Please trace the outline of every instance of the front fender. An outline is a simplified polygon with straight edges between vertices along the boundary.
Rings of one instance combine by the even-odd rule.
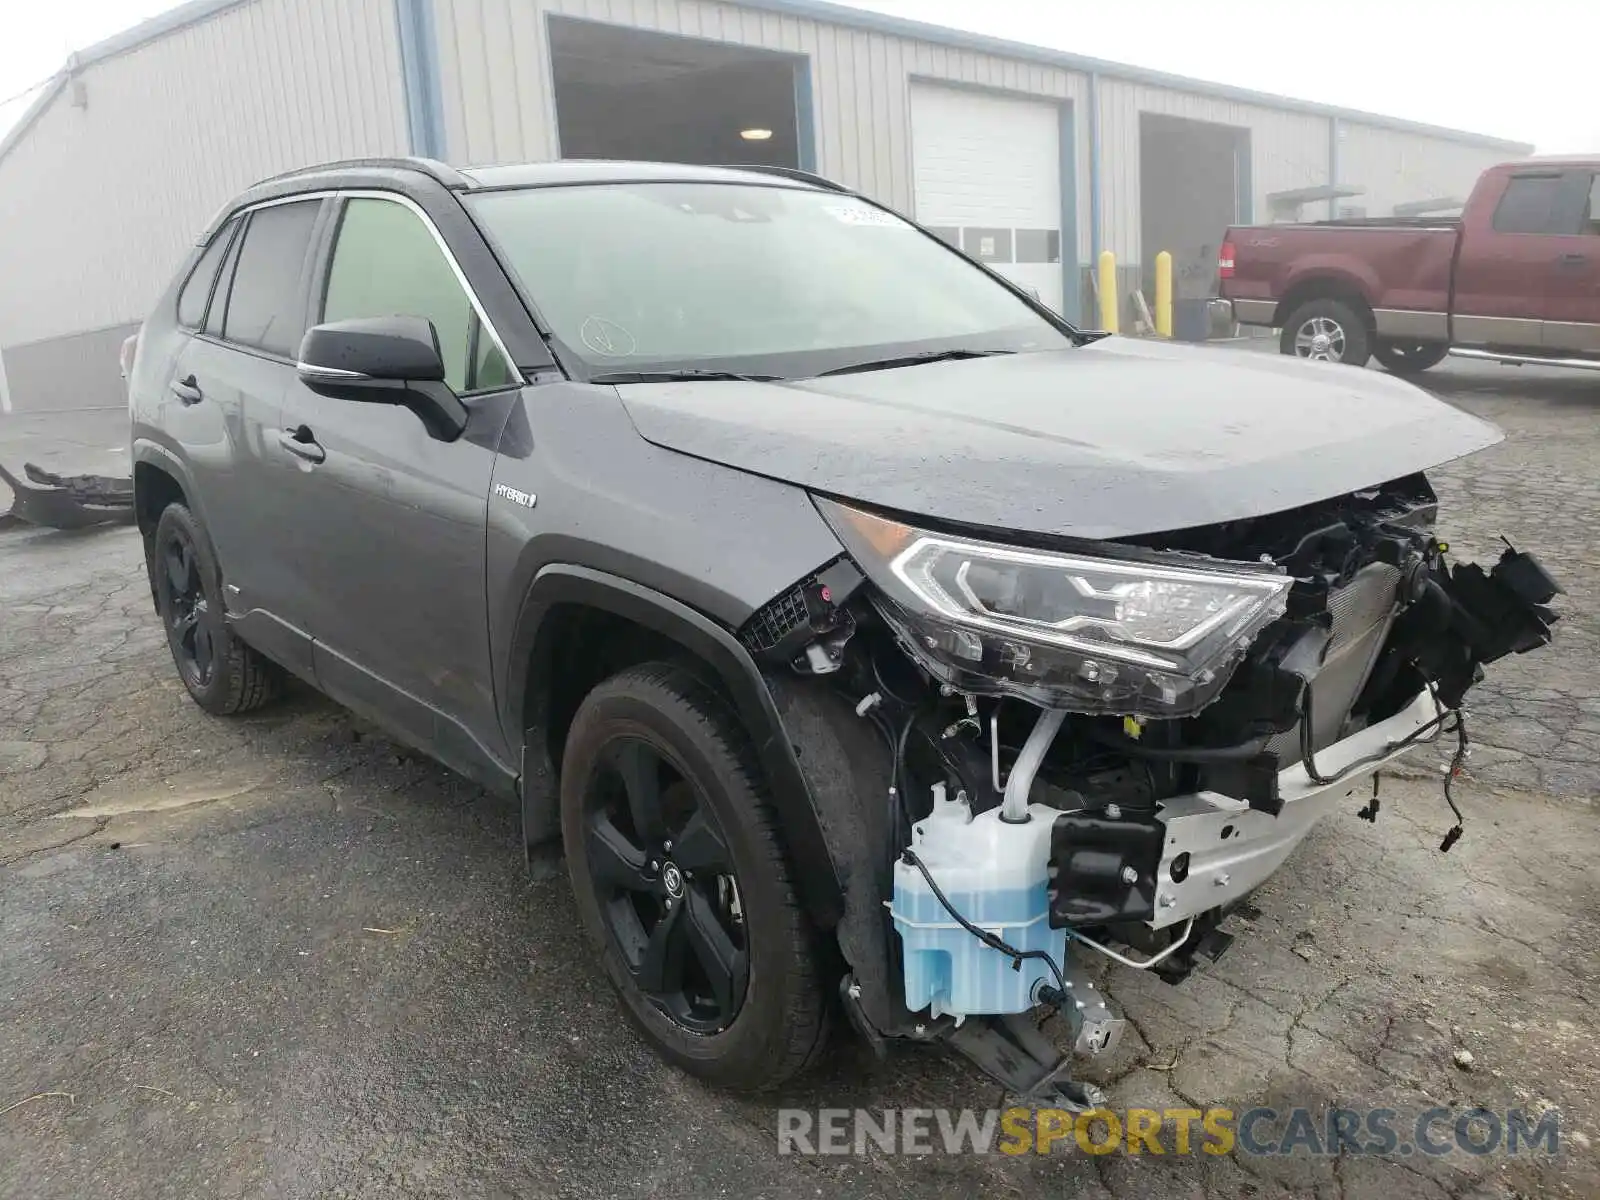
[[[824,833],[817,806],[772,693],[757,664],[732,633],[703,614],[666,595],[619,576],[577,565],[551,564],[536,574],[516,624],[511,647],[511,662],[530,662],[542,622],[557,604],[577,604],[610,612],[659,634],[684,647],[715,672],[743,720],[763,767],[807,912],[820,928],[833,928],[844,911],[839,870]],[[553,789],[531,786],[529,764],[524,762],[522,788],[524,832],[548,829],[553,823],[555,800]],[[513,689],[506,699],[513,728],[522,728],[525,718],[520,690]]]

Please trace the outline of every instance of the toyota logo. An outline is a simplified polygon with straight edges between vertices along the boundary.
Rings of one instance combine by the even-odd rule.
[[[665,864],[662,870],[662,882],[668,894],[674,898],[681,896],[683,889],[683,874],[675,864],[669,862]]]

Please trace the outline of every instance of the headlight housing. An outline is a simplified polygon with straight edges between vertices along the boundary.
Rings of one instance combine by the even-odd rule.
[[[916,659],[939,679],[969,693],[1018,695],[1043,706],[1090,714],[1123,714],[1167,718],[1194,715],[1217,697],[1256,635],[1284,613],[1293,579],[1271,564],[1221,563],[1176,556],[1111,557],[1022,548],[923,530],[822,498],[817,506],[878,590],[873,601]]]

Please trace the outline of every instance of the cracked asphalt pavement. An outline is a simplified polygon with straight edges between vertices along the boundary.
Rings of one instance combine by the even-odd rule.
[[[1467,835],[1448,856],[1436,850],[1448,823],[1432,748],[1386,785],[1375,825],[1345,813],[1326,820],[1255,902],[1230,953],[1177,988],[1117,966],[1102,981],[1131,1023],[1121,1048],[1083,1071],[1123,1107],[1354,1107],[1561,1110],[1560,1156],[1150,1156],[1024,1155],[780,1157],[777,1108],[986,1108],[1005,1104],[997,1088],[943,1053],[900,1049],[883,1062],[846,1036],[818,1071],[777,1097],[746,1099],[715,1092],[665,1066],[631,1033],[577,929],[558,853],[523,866],[515,812],[305,690],[247,720],[213,720],[187,702],[154,619],[134,531],[0,531],[0,1195],[11,1197],[460,1196],[464,1197],[1057,1195],[1091,1197],[1474,1198],[1600,1194],[1600,1050],[1596,796],[1600,791],[1600,554],[1591,538],[1600,521],[1600,383],[1591,377],[1446,364],[1428,386],[1507,428],[1505,444],[1439,472],[1446,534],[1460,553],[1492,557],[1501,534],[1540,554],[1568,587],[1555,647],[1493,667],[1468,720],[1477,747],[1459,791]],[[112,470],[121,414],[0,420],[0,455],[72,470]]]

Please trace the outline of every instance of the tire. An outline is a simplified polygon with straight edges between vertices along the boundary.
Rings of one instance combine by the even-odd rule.
[[[147,550],[147,567],[156,596],[156,605],[179,676],[194,702],[213,715],[235,715],[261,707],[280,694],[282,670],[236,637],[226,624],[219,569],[202,526],[186,506],[175,501],[162,512]]]
[[[1448,343],[1398,341],[1380,338],[1376,343],[1373,352],[1379,363],[1390,372],[1399,375],[1408,375],[1421,373],[1440,363],[1449,353]]]
[[[1365,365],[1371,355],[1372,338],[1365,317],[1347,302],[1324,297],[1306,302],[1293,309],[1280,334],[1280,353],[1310,360],[1336,362],[1359,367]]]
[[[568,733],[561,770],[562,832],[578,912],[632,1023],[667,1060],[712,1083],[735,1090],[758,1091],[778,1087],[813,1062],[826,1045],[831,1017],[815,936],[791,881],[791,870],[759,767],[737,719],[718,696],[681,666],[656,663],[631,668],[599,684],[583,701]]]

